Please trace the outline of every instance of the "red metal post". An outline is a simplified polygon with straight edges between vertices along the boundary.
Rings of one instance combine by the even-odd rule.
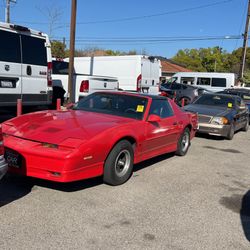
[[[184,107],[185,105],[185,99],[183,97],[181,100],[181,106]]]
[[[22,100],[21,99],[17,99],[17,116],[20,116],[22,113]]]
[[[61,110],[61,100],[62,99],[58,98],[56,104],[56,110]]]

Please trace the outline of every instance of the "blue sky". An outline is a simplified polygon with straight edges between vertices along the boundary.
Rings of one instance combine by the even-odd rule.
[[[229,51],[231,51],[242,45],[242,40],[237,40],[223,39],[222,37],[242,34],[244,30],[246,15],[247,4],[248,0],[156,0],[128,0],[124,1],[106,0],[105,1],[95,0],[88,1],[78,0],[77,13],[76,47],[81,49],[92,47],[125,51],[131,50],[144,51],[151,55],[158,55],[170,58],[180,49],[189,48],[199,48],[215,46],[220,46]],[[71,5],[71,0],[17,0],[17,4],[11,4],[11,21],[18,24],[22,25],[48,33],[55,39],[69,38],[69,29]],[[162,37],[199,37],[203,38],[208,36],[221,38],[217,40],[188,41],[148,41],[149,38]],[[4,22],[5,10],[5,0],[0,0],[0,20]],[[49,26],[50,20],[49,16],[55,16],[55,14],[59,14],[55,19],[55,24],[51,25],[53,29],[50,31]],[[134,41],[124,42],[124,38],[135,38],[140,41]],[[103,41],[94,42],[95,38],[109,39],[109,41]],[[146,17],[132,20],[118,20],[129,18],[140,17],[145,16]],[[121,41],[110,41],[110,40],[118,37]],[[212,4],[214,6],[206,7],[203,6]],[[87,38],[90,41],[82,41]],[[142,41],[142,38],[147,40]]]

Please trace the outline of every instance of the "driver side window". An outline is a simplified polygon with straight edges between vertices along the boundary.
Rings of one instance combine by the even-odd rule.
[[[149,114],[154,114],[160,116],[162,119],[173,116],[174,113],[173,112],[172,108],[167,99],[166,100],[160,99],[152,100],[152,103],[150,109]]]

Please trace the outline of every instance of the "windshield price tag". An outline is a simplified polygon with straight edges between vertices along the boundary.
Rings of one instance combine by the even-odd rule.
[[[232,108],[233,106],[233,104],[232,103],[228,103],[228,108]]]
[[[137,105],[137,110],[135,111],[139,112],[143,112],[144,110],[144,106],[142,105]]]

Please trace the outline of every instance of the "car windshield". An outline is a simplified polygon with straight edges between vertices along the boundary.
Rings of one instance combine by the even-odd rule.
[[[204,94],[198,99],[193,103],[196,104],[203,105],[216,106],[227,107],[232,108],[233,107],[235,102],[233,98],[229,96],[219,95],[211,94],[213,95],[208,94]]]
[[[147,98],[129,95],[123,94],[125,95],[110,93],[93,93],[80,101],[73,109],[107,114],[125,117],[141,120],[143,119],[143,116],[147,106]]]

